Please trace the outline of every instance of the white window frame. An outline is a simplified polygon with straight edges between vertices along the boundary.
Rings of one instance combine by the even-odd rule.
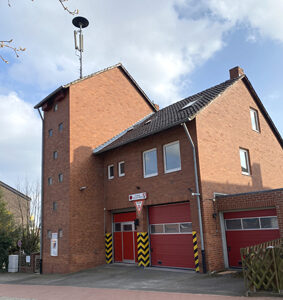
[[[225,230],[228,231],[246,231],[263,230],[278,230],[279,228],[279,224],[278,217],[276,216],[262,216],[258,217],[242,217],[236,218],[224,219],[225,223]],[[277,222],[278,226],[273,228],[263,228],[261,224],[261,218],[272,218],[275,217],[277,218]],[[259,219],[259,228],[244,228],[243,223],[243,219]],[[226,224],[226,220],[240,220],[241,222],[241,229],[228,229]]]
[[[259,133],[260,131],[259,120],[258,111],[252,108],[250,108],[250,114],[251,120],[252,130],[253,130]],[[254,119],[255,126],[256,128],[253,127],[253,121]]]
[[[175,141],[164,145],[163,148],[163,152],[164,168],[164,172],[167,173],[175,172],[181,170],[181,162],[180,145],[179,140],[177,141]],[[178,144],[179,148],[179,153],[180,163],[180,167],[178,168],[167,170],[166,159],[166,150],[165,150],[167,146],[173,145],[174,144]]]
[[[143,152],[143,170],[144,178],[148,178],[150,177],[157,176],[158,174],[158,165],[157,152],[157,148],[154,148],[147,150]],[[153,152],[151,151],[156,151],[156,158],[157,172],[155,173],[150,174],[146,175],[145,172],[145,154],[149,152]]]
[[[193,230],[189,232],[181,232],[180,226],[182,225],[180,224],[192,224],[192,222],[182,222],[178,223],[174,222],[176,223],[166,223],[156,224],[150,224],[150,234],[153,235],[168,235],[179,234],[177,235],[182,234],[182,235],[186,234],[192,234],[192,232]],[[178,232],[174,232],[170,233],[165,231],[165,225],[178,225]],[[163,228],[163,232],[161,233],[152,233],[151,228],[152,225],[154,226],[157,225],[161,225]]]
[[[124,168],[125,167],[125,162],[124,161],[120,161],[118,164],[118,173],[119,177],[121,177],[125,176],[125,169],[124,169],[124,173],[121,173],[121,167],[120,169],[121,164],[124,164]]]
[[[249,152],[248,149],[241,148],[239,149],[240,159],[241,173],[244,175],[251,175],[250,164]],[[244,152],[245,154],[246,161],[248,172],[242,171],[241,158],[241,152]]]
[[[108,179],[110,180],[114,178],[114,164],[110,164],[112,165],[108,165]],[[113,167],[113,176],[110,176],[110,168]]]

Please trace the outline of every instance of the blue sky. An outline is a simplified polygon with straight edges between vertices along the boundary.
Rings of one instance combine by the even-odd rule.
[[[283,133],[283,88],[282,81],[283,59],[283,2],[279,0],[197,0],[174,0],[170,1],[158,0],[124,0],[120,1],[112,0],[105,1],[93,0],[70,0],[66,3],[70,9],[79,9],[80,14],[88,18],[90,23],[89,27],[84,30],[85,45],[84,62],[84,76],[121,61],[152,100],[162,107],[214,85],[229,79],[229,69],[238,65],[242,67],[251,82],[282,136]],[[32,181],[40,180],[40,164],[41,122],[33,106],[56,88],[61,85],[78,78],[78,60],[74,52],[72,16],[62,9],[58,0],[45,2],[24,0],[20,2],[12,0],[10,8],[5,1],[1,1],[1,40],[8,40],[12,38],[15,46],[26,47],[25,51],[17,59],[12,51],[0,49],[0,53],[10,64],[0,63],[0,131],[0,180],[15,187],[26,178]]]

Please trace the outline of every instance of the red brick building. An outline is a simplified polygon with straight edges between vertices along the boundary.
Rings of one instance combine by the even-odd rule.
[[[223,209],[218,204],[223,201],[219,194],[247,193],[281,188],[283,165],[282,149],[283,143],[281,137],[249,81],[239,67],[230,70],[230,80],[159,110],[148,98],[122,65],[120,64],[60,87],[34,107],[44,111],[43,148],[43,227],[42,249],[43,272],[72,272],[105,263],[104,233],[113,233],[113,262],[137,263],[137,232],[148,233],[150,245],[150,264],[156,266],[191,268],[195,267],[192,231],[196,231],[199,246],[209,271],[220,269],[229,266],[225,236],[233,224],[240,225],[233,219],[240,219],[242,231],[251,229],[260,236],[265,230],[277,237],[282,225],[274,202],[263,211],[253,214],[249,222],[244,215],[230,219],[223,217],[223,211],[247,209],[245,206],[233,207],[233,201],[227,196],[227,203],[232,203]],[[142,212],[137,214],[133,200],[136,196],[144,198]],[[244,228],[248,222],[259,223],[249,228]],[[264,206],[252,207],[256,210]],[[199,265],[203,267],[202,257]]]

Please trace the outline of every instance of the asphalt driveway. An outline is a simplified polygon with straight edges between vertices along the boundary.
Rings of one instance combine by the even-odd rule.
[[[140,268],[136,266],[115,264],[113,265],[105,265],[79,272],[65,275],[59,275],[49,274],[45,275],[17,273],[0,273],[0,284],[17,285],[38,285],[84,287],[89,288],[112,289],[151,291],[178,293],[207,294],[241,296],[245,296],[244,282],[242,278],[237,274],[212,275],[202,274],[197,274],[193,271],[152,268]]]

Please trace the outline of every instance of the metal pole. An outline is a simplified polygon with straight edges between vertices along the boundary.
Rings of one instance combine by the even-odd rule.
[[[189,140],[192,146],[193,152],[194,167],[195,179],[196,192],[198,209],[198,214],[200,231],[201,247],[202,258],[203,268],[203,273],[206,273],[206,265],[205,250],[204,246],[203,229],[202,219],[200,201],[200,197],[198,179],[197,165],[196,156],[195,146],[194,144],[188,129],[185,123],[180,124],[182,125]]]
[[[42,149],[41,168],[41,207],[40,226],[40,267],[39,265],[40,270],[40,274],[42,274],[42,261],[43,243],[43,191],[44,187],[43,176],[44,168],[43,170],[44,154],[44,119],[41,113],[39,108],[38,107],[38,111],[42,121]]]
[[[83,52],[82,43],[82,24],[80,24],[80,38],[79,42],[80,48],[80,78],[82,78],[82,50]]]

